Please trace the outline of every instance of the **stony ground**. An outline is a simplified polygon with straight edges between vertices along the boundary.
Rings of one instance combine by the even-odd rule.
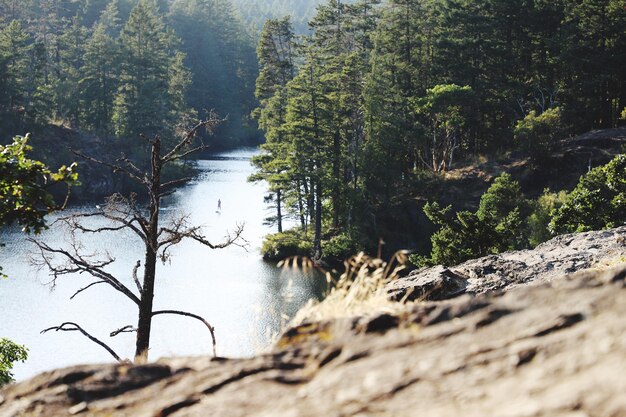
[[[626,251],[622,238],[626,233],[626,228],[560,238],[532,251],[515,252],[466,263],[456,268],[422,271],[409,277],[391,291],[417,294],[421,302],[413,303],[397,314],[374,313],[366,317],[345,318],[299,326],[288,331],[271,353],[249,359],[176,358],[144,366],[108,365],[75,367],[47,373],[0,391],[0,416],[38,416],[61,415],[104,416],[382,416],[504,416],[626,417],[626,267],[619,265]],[[592,267],[576,274],[567,272]]]
[[[513,251],[471,260],[454,267],[446,268],[441,266],[415,271],[405,278],[394,282],[389,286],[389,292],[397,299],[440,299],[464,292],[475,294],[480,294],[497,290],[509,290],[517,287],[548,282],[570,273],[594,267],[603,268],[626,262],[626,226],[610,230],[562,235],[540,245],[532,250]]]

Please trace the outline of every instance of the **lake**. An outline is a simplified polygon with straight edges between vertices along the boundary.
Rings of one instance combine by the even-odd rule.
[[[263,235],[275,231],[263,222],[270,213],[264,203],[267,185],[263,183],[248,183],[247,178],[253,171],[249,160],[259,150],[246,148],[213,155],[197,162],[201,173],[197,178],[164,201],[161,215],[163,220],[188,213],[191,224],[202,225],[211,242],[219,242],[240,223],[244,224],[244,237],[248,243],[246,249],[234,246],[219,250],[212,250],[191,241],[183,242],[173,250],[171,262],[157,265],[157,283],[155,293],[155,309],[182,309],[202,316],[215,326],[218,356],[246,357],[266,349],[288,319],[310,299],[319,297],[324,284],[319,276],[283,270],[261,259],[260,250]],[[6,337],[29,348],[29,360],[23,364],[16,364],[14,371],[16,379],[20,380],[46,370],[76,364],[109,362],[113,360],[106,351],[76,332],[52,332],[40,334],[41,330],[68,321],[77,323],[93,335],[111,346],[123,358],[133,358],[135,334],[122,334],[110,339],[109,333],[126,325],[136,325],[136,306],[125,297],[107,286],[95,286],[70,300],[71,295],[91,282],[88,277],[77,274],[60,278],[54,288],[47,284],[51,278],[47,271],[34,268],[30,259],[36,255],[34,248],[16,228],[9,228],[0,232],[0,242],[7,245],[0,249],[0,264],[10,279],[0,280],[0,297],[2,308],[0,319],[0,337]],[[211,340],[207,329],[199,321],[177,316],[157,316],[153,320],[150,355],[151,361],[166,356],[211,354]],[[117,261],[106,270],[118,276],[129,288],[133,289],[132,270],[137,260],[144,261],[141,241],[131,233],[109,232],[95,235],[78,235],[86,253],[109,253]],[[67,247],[70,235],[60,227],[52,227],[36,238],[54,247]],[[96,203],[67,210],[75,213],[94,212]],[[221,212],[216,211],[220,199]]]

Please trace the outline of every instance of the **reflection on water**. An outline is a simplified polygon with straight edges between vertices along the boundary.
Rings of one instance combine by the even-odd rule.
[[[252,184],[245,181],[252,171],[249,161],[256,149],[240,149],[197,162],[202,171],[198,179],[169,197],[164,203],[162,217],[164,221],[183,214],[189,214],[191,224],[202,225],[206,235],[212,242],[218,242],[239,224],[244,223],[244,236],[248,243],[247,249],[234,246],[221,250],[211,250],[192,242],[184,242],[173,249],[171,262],[157,267],[157,286],[155,292],[155,309],[182,309],[204,316],[216,329],[219,356],[248,356],[265,348],[284,322],[289,318],[309,299],[319,295],[322,283],[319,277],[281,270],[261,259],[259,252],[262,236],[272,230],[262,224],[267,214],[262,200],[266,190],[265,184]],[[16,378],[22,379],[44,370],[73,364],[109,361],[108,353],[76,333],[58,333],[38,334],[42,329],[73,320],[111,346],[123,357],[131,357],[134,351],[134,338],[132,334],[122,334],[114,338],[108,337],[111,331],[136,322],[136,307],[125,297],[105,286],[94,287],[69,301],[70,296],[90,282],[86,276],[74,275],[60,278],[53,290],[43,283],[51,281],[47,271],[37,271],[28,263],[34,249],[17,230],[4,230],[0,235],[0,241],[7,245],[0,249],[0,264],[10,279],[0,281],[0,298],[3,310],[0,320],[0,336],[28,346],[30,353],[28,363],[15,365]],[[150,355],[153,360],[163,356],[210,354],[210,336],[199,322],[176,316],[159,316],[154,319]],[[132,288],[132,268],[137,260],[144,260],[140,241],[132,233],[115,233],[79,236],[87,251],[109,252],[117,261],[107,269]],[[38,237],[54,247],[67,245],[70,236],[60,228],[53,227]],[[90,211],[92,207],[87,206],[72,209],[77,212]],[[217,212],[217,200],[221,200],[222,210]]]

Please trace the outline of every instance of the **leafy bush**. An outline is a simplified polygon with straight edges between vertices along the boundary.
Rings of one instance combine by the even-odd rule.
[[[554,212],[549,227],[551,234],[579,232],[593,230],[599,230],[618,226],[626,223],[626,155],[622,154],[616,157],[606,165],[594,168],[582,177],[574,190],[568,194],[566,200],[559,209]]]
[[[518,121],[514,129],[514,135],[516,140],[528,151],[530,156],[535,160],[540,159],[553,149],[556,142],[564,133],[564,128],[562,122],[562,112],[559,106],[549,109],[538,115],[535,111],[531,111],[524,119]]]
[[[532,204],[533,210],[527,221],[528,227],[528,239],[531,247],[534,247],[550,239],[552,236],[549,229],[549,225],[552,217],[555,212],[565,201],[567,197],[567,192],[561,191],[557,193],[553,193],[546,189],[542,195]]]
[[[475,257],[486,255],[491,252],[491,245],[495,240],[494,229],[485,222],[480,220],[476,214],[468,211],[460,211],[451,216],[451,206],[441,208],[437,202],[425,204],[424,211],[428,218],[441,227],[431,236],[432,250],[429,257],[421,257],[411,256],[409,260],[419,266],[427,266],[439,264],[448,265],[454,265]]]
[[[362,249],[359,244],[359,240],[351,233],[341,233],[332,237],[328,240],[322,241],[322,258],[327,261],[332,262],[341,262],[347,259],[354,254],[360,252]]]
[[[312,239],[300,230],[292,229],[281,233],[277,233],[266,236],[263,242],[261,251],[264,259],[276,261],[284,259],[293,256],[310,256],[312,252]]]
[[[0,341],[0,387],[13,381],[13,375],[11,371],[14,365],[14,363],[19,361],[24,362],[27,358],[28,349],[23,346],[17,344],[3,337]]]
[[[507,250],[523,248],[529,245],[523,219],[528,211],[529,206],[521,191],[519,184],[512,179],[510,175],[505,173],[498,177],[481,198],[479,209],[474,213],[467,211],[461,211],[451,215],[452,207],[441,208],[437,202],[425,204],[424,212],[431,221],[441,227],[431,236],[432,250],[429,257],[411,256],[411,261],[419,266],[425,266],[438,264],[449,265],[457,264],[469,259],[502,252]]]

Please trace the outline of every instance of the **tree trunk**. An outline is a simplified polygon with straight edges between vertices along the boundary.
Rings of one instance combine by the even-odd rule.
[[[313,258],[317,260],[321,259],[322,254],[321,245],[322,223],[322,194],[321,181],[318,180],[315,194],[315,230],[313,246]]]
[[[333,211],[333,228],[337,231],[339,228],[339,223],[341,207],[340,198],[341,198],[340,185],[341,181],[340,174],[340,162],[341,144],[340,142],[341,138],[340,133],[337,129],[333,137],[333,164],[332,169],[333,175],[332,184],[333,188],[332,193],[333,203],[332,201]]]
[[[158,231],[161,183],[161,144],[160,139],[157,135],[152,144],[151,156],[152,172],[151,186],[149,194],[149,218],[144,269],[144,273],[142,290],[139,308],[139,314],[136,343],[135,362],[140,363],[147,361],[150,342],[151,325],[152,317],[154,293],[158,242]]]
[[[310,179],[309,191],[307,197],[308,203],[307,201],[308,208],[309,220],[309,224],[314,227],[315,223],[315,182],[313,178]]]
[[[301,184],[299,178],[296,183],[298,196],[298,204],[299,214],[301,226],[301,230],[305,232],[306,234],[307,228],[306,219],[305,215]],[[306,186],[306,181],[304,181],[304,185]],[[305,192],[306,194],[306,190],[305,188]]]
[[[282,201],[282,191],[279,189],[276,194],[277,196],[277,220],[278,232],[281,233],[283,232],[282,221],[282,207],[281,209]]]

